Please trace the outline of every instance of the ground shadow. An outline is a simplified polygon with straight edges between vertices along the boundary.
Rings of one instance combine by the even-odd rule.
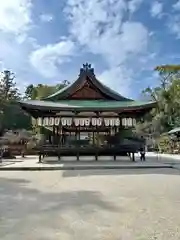
[[[105,165],[112,164],[110,165],[115,164],[129,164],[131,165],[135,163],[130,160],[115,160],[117,161],[111,160],[98,160],[100,161],[92,160],[78,160],[80,161],[74,160],[75,161],[65,160],[58,161],[54,160],[50,160],[48,161],[43,161],[42,163],[46,165],[46,164],[50,165],[59,164],[63,164],[70,165],[74,164],[79,165],[84,164],[82,165],[88,164],[86,165],[90,164],[97,165],[103,164]],[[141,161],[137,161],[135,162],[139,162]]]
[[[89,163],[100,164],[117,163],[134,164],[130,158],[128,157],[117,157],[116,161],[114,161],[113,157],[108,157],[102,158],[104,157],[99,158],[97,162],[94,158],[89,157],[91,158],[81,156],[78,162],[76,158],[77,157],[64,157],[59,160],[56,158],[49,160],[48,158],[44,158],[43,160],[43,164],[56,164],[63,163],[61,164],[67,163],[65,164],[80,163]],[[157,154],[153,156],[146,156],[146,162],[151,163],[159,163],[176,164],[180,164],[180,159],[174,159],[170,157],[164,157],[158,154]],[[141,162],[139,156],[136,156],[135,158],[135,162]]]
[[[114,162],[121,163],[132,163],[132,160],[128,157],[117,157],[116,161],[115,162],[113,157],[101,157],[96,160],[95,157],[92,157],[80,156],[78,161],[76,157],[64,157],[59,160],[56,158],[49,160],[49,159],[45,157],[43,160],[43,164],[51,164],[68,163],[66,164],[70,163],[70,164],[74,163],[78,164],[79,163],[92,163],[96,164],[103,163],[116,163]]]
[[[42,192],[36,189],[29,188],[29,181],[22,179],[4,178],[0,177],[0,223],[1,221],[0,230],[0,235],[3,240],[5,236],[11,233],[15,234],[18,232],[22,232],[23,229],[27,228],[32,228],[36,225],[42,224],[44,229],[57,229],[63,227],[63,231],[71,232],[70,226],[65,226],[65,220],[61,216],[61,214],[67,214],[68,218],[68,212],[74,212],[74,214],[80,215],[84,216],[88,218],[92,215],[93,211],[98,211],[100,210],[114,212],[118,211],[121,212],[119,208],[110,202],[105,201],[102,195],[97,191],[78,191],[74,190],[57,193],[51,192]]]
[[[180,170],[176,169],[168,168],[144,168],[142,169],[107,169],[101,170],[97,169],[87,170],[67,170],[63,172],[63,177],[75,177],[94,176],[105,175],[103,176],[114,175],[139,175],[154,174],[159,175],[157,174],[166,175],[179,175],[180,177]]]

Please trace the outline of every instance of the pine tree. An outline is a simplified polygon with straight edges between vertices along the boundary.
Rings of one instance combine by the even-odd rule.
[[[20,97],[20,95],[17,87],[15,81],[14,82],[15,77],[14,73],[8,70],[4,70],[1,74],[0,81],[0,97],[1,103],[6,103],[4,102],[18,100]]]
[[[8,124],[8,122],[11,122],[12,126],[15,124],[13,118],[9,119],[8,115],[10,112],[9,113],[10,106],[16,102],[16,100],[20,99],[20,94],[16,86],[16,84],[14,80],[15,78],[15,74],[8,70],[6,70],[2,72],[0,78],[0,135],[1,135]],[[11,114],[13,109],[14,111],[14,108],[11,108]]]

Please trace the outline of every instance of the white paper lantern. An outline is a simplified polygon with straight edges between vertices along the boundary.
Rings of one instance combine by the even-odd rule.
[[[84,122],[85,126],[89,126],[90,124],[90,119],[88,118],[84,120],[86,121]]]
[[[49,118],[48,117],[44,117],[43,120],[43,126],[48,126],[49,122]]]
[[[62,118],[61,121],[62,126],[66,126],[66,122],[67,124],[66,118]]]
[[[80,126],[84,126],[84,119],[83,118],[79,120],[80,124]]]
[[[57,118],[54,118],[54,124],[55,126],[59,126],[60,122],[60,118],[59,117],[55,117]]]
[[[41,117],[37,119],[37,124],[38,126],[42,126],[43,124],[43,119]]]
[[[102,124],[102,119],[101,118],[97,118],[96,120],[96,124],[97,126],[101,126]]]
[[[137,119],[133,118],[133,126],[137,125],[136,124],[136,120]]]
[[[114,119],[112,119],[114,118],[110,119],[110,126],[114,126]]]
[[[115,122],[115,126],[120,126],[120,119],[118,118],[116,118]]]
[[[127,125],[127,121],[126,118],[123,118],[122,121],[122,125],[125,126]]]
[[[72,124],[72,118],[67,118],[66,120],[66,124],[67,126],[71,126]]]
[[[92,126],[96,126],[97,125],[97,121],[96,118],[92,118],[92,123],[91,121],[92,125]]]
[[[104,124],[105,126],[109,126],[110,124],[110,119],[106,118],[108,119],[104,119]]]
[[[80,119],[76,118],[75,120],[74,118],[74,122],[75,126],[79,126],[80,124]]]
[[[132,125],[132,119],[131,118],[127,118],[127,126],[131,127]]]
[[[54,124],[54,118],[52,117],[49,118],[49,123],[48,124],[49,126],[53,126]]]

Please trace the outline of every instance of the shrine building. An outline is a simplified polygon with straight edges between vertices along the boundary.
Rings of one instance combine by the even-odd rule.
[[[155,106],[156,102],[145,102],[132,100],[121,95],[108,87],[98,80],[91,65],[86,63],[80,70],[79,76],[76,81],[46,98],[39,100],[32,100],[20,101],[19,103],[22,109],[31,115],[36,121],[37,126],[42,129],[47,129],[50,133],[45,137],[47,138],[43,145],[39,149],[40,159],[42,154],[57,155],[60,160],[60,156],[76,155],[78,160],[80,155],[95,155],[97,161],[97,156],[102,155],[113,155],[114,159],[121,153],[128,152],[133,154],[133,161],[136,150],[132,145],[128,151],[128,146],[122,144],[122,140],[118,142],[118,136],[120,136],[123,129],[133,129],[135,126],[137,121],[141,118]]]

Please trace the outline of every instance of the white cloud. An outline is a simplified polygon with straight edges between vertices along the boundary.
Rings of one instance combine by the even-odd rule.
[[[0,62],[2,62],[3,69],[4,68],[12,69],[12,71],[18,71],[21,69],[23,69],[23,71],[26,71],[26,67],[27,67],[29,51],[35,46],[35,40],[33,39],[28,38],[26,42],[26,44],[20,44],[16,41],[13,40],[13,36],[8,38],[4,36],[5,37],[1,36],[0,39]]]
[[[43,47],[38,48],[38,49],[31,53],[30,57],[30,61],[33,66],[44,76],[48,78],[55,77],[57,76],[59,72],[58,69],[57,65],[69,61],[71,56],[76,53],[75,52],[76,48],[74,43],[70,40],[65,41],[65,40],[59,42],[55,44],[50,44]]]
[[[32,5],[31,0],[7,0],[1,2],[0,9],[0,61],[1,63],[0,70],[8,69],[16,73],[18,85],[21,89],[23,83],[18,80],[20,76],[23,78],[24,73],[28,72],[28,68],[29,68],[27,59],[28,59],[29,52],[35,45],[35,41],[28,36],[28,32],[31,28],[32,24],[33,24],[31,16]]]
[[[23,71],[27,71],[26,66],[27,61],[26,61],[30,45],[33,46],[33,42],[31,42],[30,38],[27,38],[27,34],[30,27],[32,23],[31,16],[31,11],[32,5],[30,0],[7,0],[1,2],[0,11],[0,60],[1,64],[0,71],[7,69],[11,70],[13,72],[18,72],[19,75],[23,67]],[[18,76],[17,77],[17,82],[20,89],[24,83],[19,81],[18,80]],[[26,43],[24,42],[26,38]]]
[[[172,17],[171,15],[170,21],[169,19],[168,25],[170,32],[176,35],[177,38],[180,39],[180,15],[173,15]]]
[[[155,0],[152,4],[150,12],[152,17],[160,17],[163,10],[163,4],[160,2],[156,1]]]
[[[30,0],[4,0],[6,1],[1,1],[0,10],[0,30],[4,32],[13,33],[18,35],[26,31],[31,23],[31,9],[32,5]]]
[[[173,9],[177,11],[179,11],[180,9],[180,0],[178,1],[174,4],[173,5]]]
[[[178,1],[173,5],[173,9],[178,12],[175,14],[171,14],[169,18],[168,24],[169,30],[170,32],[176,35],[177,39],[180,39],[180,15],[178,11],[180,11],[180,0]]]
[[[128,6],[130,13],[134,13],[137,9],[138,11],[138,9],[142,3],[144,1],[142,0],[131,0],[130,2],[129,0]]]
[[[86,47],[87,51],[102,56],[103,60],[108,64],[108,69],[100,75],[103,77],[115,86],[120,87],[115,89],[122,90],[120,86],[121,86],[125,79],[130,82],[132,79],[129,75],[130,62],[138,61],[138,56],[146,50],[149,36],[148,31],[142,23],[130,21],[122,21],[127,13],[127,6],[126,1],[120,0],[100,0],[102,1],[94,0],[87,1],[77,0],[68,0],[65,12],[70,24],[70,33],[73,39],[82,45]],[[135,7],[130,9],[135,12]]]
[[[100,80],[103,81],[104,84],[112,88],[112,83],[113,85],[113,89],[118,90],[119,90],[120,94],[125,95],[130,95],[131,91],[130,87],[132,82],[133,72],[132,70],[127,71],[126,67],[122,66],[116,66],[106,70],[96,77]]]
[[[53,15],[49,14],[44,14],[40,15],[40,20],[43,22],[49,22],[53,20]]]
[[[0,58],[0,71],[7,69],[15,73],[17,86],[20,90],[22,92],[24,88],[28,81],[32,81],[32,78],[33,72],[30,65],[29,64],[28,58],[29,54],[33,47],[34,43],[35,40],[31,40],[29,37],[24,44],[19,44],[14,38],[13,40],[13,36],[11,37],[1,36],[0,34],[0,53],[1,51]]]

